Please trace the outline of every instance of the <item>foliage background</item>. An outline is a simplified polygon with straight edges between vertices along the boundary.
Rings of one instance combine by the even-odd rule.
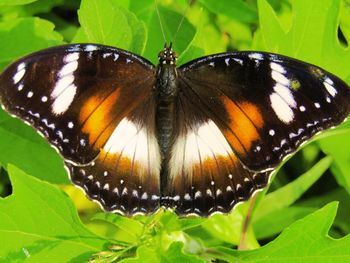
[[[249,202],[240,206],[228,215],[216,215],[207,219],[195,218],[179,218],[169,211],[161,211],[150,217],[138,216],[132,219],[102,212],[97,205],[87,200],[80,191],[71,186],[63,166],[63,161],[49,145],[28,126],[0,110],[0,163],[2,167],[0,177],[0,262],[45,262],[49,259],[54,262],[81,262],[89,260],[100,262],[204,262],[212,260],[234,262],[350,262],[350,122],[319,136],[282,165],[267,189],[257,194],[244,244],[246,250],[237,250],[241,237],[241,229],[249,207]],[[200,56],[230,50],[260,50],[281,53],[321,66],[350,83],[350,52],[348,46],[350,39],[350,0],[219,0],[194,0],[189,9],[187,0],[158,0],[159,11],[168,42],[173,38],[183,13],[187,9],[184,22],[174,43],[175,50],[180,53],[179,64]],[[156,63],[158,51],[162,48],[164,41],[161,34],[154,0],[38,0],[0,0],[0,70],[19,57],[34,51],[55,45],[74,42],[90,42],[106,44],[130,50]]]

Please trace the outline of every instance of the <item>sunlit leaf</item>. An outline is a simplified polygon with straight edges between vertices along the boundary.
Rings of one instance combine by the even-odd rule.
[[[66,262],[71,260],[86,261],[92,254],[97,252],[103,248],[107,241],[95,235],[83,226],[72,203],[66,194],[52,185],[38,180],[24,173],[13,166],[9,166],[9,171],[10,177],[13,187],[13,194],[5,199],[0,199],[0,235],[3,241],[1,245],[0,254],[0,258],[6,262],[15,262],[23,261],[28,258],[34,262],[43,262],[50,258],[58,262]]]
[[[54,31],[54,25],[51,23],[45,20],[37,18],[21,18],[2,22],[0,22],[0,69],[16,59],[29,53],[37,50],[60,44],[62,43],[62,37],[58,33]]]
[[[304,262],[348,262],[350,259],[350,234],[340,239],[334,239],[329,236],[328,233],[336,214],[337,208],[337,203],[330,203],[321,209],[302,219],[295,222],[288,227],[272,242],[259,249],[247,251],[241,251],[225,248],[217,248],[214,255],[230,262]]]

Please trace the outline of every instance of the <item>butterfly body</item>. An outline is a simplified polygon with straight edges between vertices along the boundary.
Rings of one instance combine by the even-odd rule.
[[[177,96],[178,90],[178,81],[176,67],[176,57],[172,55],[174,54],[171,47],[165,47],[163,51],[159,55],[159,64],[157,69],[157,73],[156,90],[155,89],[157,103],[156,118],[157,136],[161,151],[162,160],[165,160],[168,151],[171,143],[173,133],[175,114],[175,101]]]
[[[40,51],[23,58],[9,66],[0,76],[0,98],[2,106],[11,114],[27,122],[43,135],[61,155],[73,182],[84,190],[90,198],[97,201],[106,210],[128,215],[153,213],[161,206],[174,209],[180,215],[194,214],[207,216],[215,212],[229,212],[236,204],[249,198],[254,192],[265,187],[272,171],[287,156],[296,151],[301,144],[319,132],[342,122],[350,113],[350,91],[347,85],[337,77],[313,65],[280,55],[260,52],[232,52],[213,55],[197,59],[176,68],[176,56],[168,46],[159,55],[159,65],[155,66],[145,59],[130,52],[106,46],[91,44],[74,44]]]

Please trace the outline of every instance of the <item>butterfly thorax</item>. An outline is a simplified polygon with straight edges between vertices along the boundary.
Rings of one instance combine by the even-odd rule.
[[[156,96],[157,100],[156,122],[157,130],[157,134],[161,151],[162,158],[164,159],[169,148],[173,133],[174,123],[174,113],[175,99],[177,95],[178,87],[177,75],[176,68],[176,54],[172,51],[171,47],[165,47],[164,50],[159,53],[159,63],[157,71]]]

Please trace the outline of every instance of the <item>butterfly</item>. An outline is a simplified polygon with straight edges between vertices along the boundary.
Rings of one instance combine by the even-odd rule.
[[[144,58],[124,50],[96,44],[72,44],[47,49],[27,56],[10,65],[0,76],[0,100],[5,110],[34,127],[61,155],[73,183],[82,188],[90,198],[97,201],[107,211],[117,212],[129,216],[140,213],[149,215],[161,207],[171,208],[179,215],[196,214],[205,217],[215,212],[227,213],[238,203],[248,199],[256,191],[265,187],[273,170],[305,141],[321,131],[340,124],[350,114],[350,90],[344,82],[334,75],[316,66],[277,54],[258,52],[228,52],[199,58],[176,68],[176,53],[167,45],[159,54],[159,65],[155,66]]]

